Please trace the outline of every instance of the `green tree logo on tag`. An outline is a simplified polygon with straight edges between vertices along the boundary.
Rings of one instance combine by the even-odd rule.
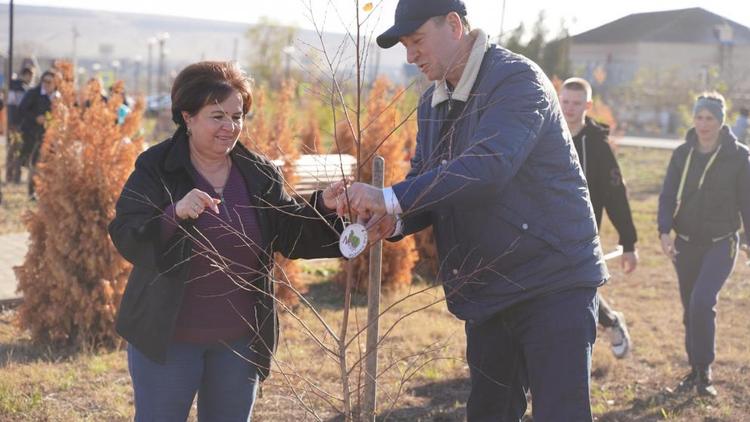
[[[347,238],[347,243],[353,247],[354,249],[358,248],[361,242],[361,240],[352,230]]]

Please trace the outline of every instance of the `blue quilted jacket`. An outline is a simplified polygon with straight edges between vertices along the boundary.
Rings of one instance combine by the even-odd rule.
[[[475,83],[464,107],[450,100],[431,106],[433,86],[423,94],[419,105],[417,147],[407,179],[392,186],[404,213],[404,236],[433,226],[440,262],[439,276],[443,283],[449,308],[458,318],[479,323],[511,305],[539,296],[579,287],[597,287],[604,283],[609,276],[603,258],[587,187],[570,134],[566,129],[554,87],[538,66],[524,57],[492,44],[485,54]],[[448,114],[453,106],[461,110],[457,117]]]

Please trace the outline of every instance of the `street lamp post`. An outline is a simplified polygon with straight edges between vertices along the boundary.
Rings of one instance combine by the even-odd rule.
[[[714,30],[719,44],[719,73],[720,77],[730,84],[730,88],[733,84],[732,77],[732,52],[735,41],[733,28],[727,23],[725,22],[721,25],[717,25]]]
[[[135,94],[140,92],[140,75],[142,58],[140,55],[136,55],[134,59],[134,82],[133,86]]]
[[[119,70],[121,66],[121,64],[119,60],[113,60],[110,64],[111,67],[113,71],[113,83],[118,79],[119,75]]]
[[[9,42],[7,68],[5,98],[7,99],[10,91],[10,87],[13,71],[13,34],[14,4],[13,0],[10,0],[9,5]],[[8,130],[8,121],[6,118],[6,124],[3,129],[7,140],[5,145],[10,145],[10,136]],[[0,188],[0,203],[2,203],[2,191]],[[8,175],[6,172],[6,181]]]
[[[169,34],[166,32],[162,32],[157,35],[157,38],[159,46],[159,51],[158,78],[157,83],[158,93],[156,94],[161,94],[166,90],[164,82],[165,62],[165,51],[164,47],[165,43],[169,38]]]
[[[147,62],[147,80],[145,92],[147,96],[151,95],[153,84],[153,46],[157,43],[156,38],[152,37],[147,40],[148,51]]]
[[[87,81],[87,78],[85,77],[88,73],[85,67],[81,66],[80,66],[75,69],[76,76],[75,76],[77,81]]]
[[[290,44],[283,48],[283,52],[285,56],[285,78],[287,81],[290,77],[290,73],[291,69],[290,68],[292,56],[294,55],[296,50],[294,45]]]
[[[7,67],[5,99],[10,91],[10,85],[13,73],[13,45],[14,23],[14,4],[13,0],[10,0],[9,5],[9,39],[8,54]],[[5,133],[7,134],[7,129]]]
[[[79,32],[76,25],[73,25],[72,30],[72,61],[74,72],[74,85],[77,89],[78,85],[78,79],[75,70],[78,66],[77,55],[77,41],[80,36]]]

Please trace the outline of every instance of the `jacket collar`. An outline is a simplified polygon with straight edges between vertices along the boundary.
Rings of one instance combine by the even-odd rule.
[[[192,170],[193,168],[190,158],[188,141],[186,133],[184,129],[180,127],[175,131],[170,140],[172,144],[167,154],[165,162],[165,170],[168,172],[174,172],[181,169],[188,170]]]
[[[477,78],[485,53],[490,47],[489,38],[483,30],[479,29],[475,29],[470,34],[475,40],[464,69],[458,84],[450,95],[448,91],[446,79],[435,81],[435,88],[432,97],[432,108],[447,100],[450,99],[466,102],[471,94],[471,90]]]
[[[610,130],[608,125],[599,122],[595,120],[588,116],[586,116],[584,125],[577,135],[573,137],[574,140],[582,138],[584,136],[590,137],[594,136],[598,138],[605,138],[610,135]]]
[[[725,149],[728,147],[733,147],[737,141],[736,136],[732,132],[726,124],[720,129],[719,140],[719,144]],[[697,134],[696,133],[695,128],[691,128],[687,133],[685,138],[687,143],[692,147],[696,146],[698,142]]]

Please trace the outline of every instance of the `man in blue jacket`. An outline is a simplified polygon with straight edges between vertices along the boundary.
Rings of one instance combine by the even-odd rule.
[[[597,289],[608,278],[585,181],[552,84],[538,66],[524,57],[489,43],[487,35],[479,29],[470,32],[464,3],[459,0],[399,0],[393,26],[376,39],[386,49],[400,42],[406,47],[408,62],[416,65],[434,85],[422,95],[418,111],[417,147],[407,179],[383,190],[355,182],[348,190],[348,203],[342,196],[339,214],[344,214],[346,205],[358,215],[372,215],[369,225],[373,236],[409,235],[432,225],[441,263],[439,276],[444,285],[448,309],[466,323],[467,353],[472,386],[466,409],[469,421],[519,421],[526,410],[526,391],[530,390],[534,399],[534,421],[591,421],[589,390],[591,354],[596,335]]]

